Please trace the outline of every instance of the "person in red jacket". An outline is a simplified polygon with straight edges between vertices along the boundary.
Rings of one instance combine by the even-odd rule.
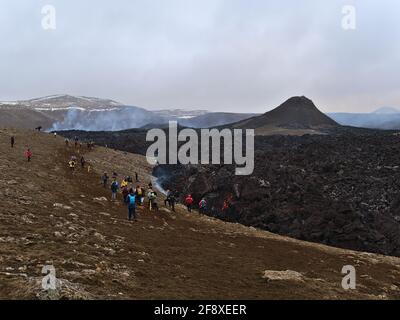
[[[224,201],[222,211],[224,212],[228,210],[229,209],[232,202],[233,196],[232,194],[228,194],[227,198]]]
[[[224,212],[229,208],[229,204],[228,200],[225,200],[223,206],[222,211]]]
[[[193,211],[192,210],[192,208],[194,201],[194,200],[191,194],[190,194],[186,197],[185,202],[185,203],[189,212]]]
[[[33,155],[30,149],[28,148],[25,153],[25,156],[27,159],[29,163],[31,160],[32,155]]]

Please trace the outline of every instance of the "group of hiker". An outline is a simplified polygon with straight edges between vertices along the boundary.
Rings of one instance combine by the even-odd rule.
[[[74,143],[74,147],[79,151],[82,147],[82,143],[76,135],[73,139]],[[93,149],[95,144],[94,143],[93,141],[88,141],[87,143],[86,141],[87,148],[89,151]],[[66,138],[65,141],[66,148],[70,146],[70,139]],[[54,133],[55,136],[58,134]]]
[[[128,206],[128,219],[130,220],[134,219],[136,222],[136,206],[145,206],[145,196],[148,200],[147,205],[150,211],[158,211],[159,209],[157,201],[158,195],[156,191],[154,191],[152,183],[150,182],[147,189],[139,185],[134,188],[132,179],[130,176],[124,177],[120,183],[117,180],[118,175],[114,172],[112,176],[112,181],[110,186],[111,192],[111,201],[117,201],[119,191],[122,196],[122,202]],[[166,197],[164,201],[164,205],[169,207],[175,213],[175,205],[179,197],[178,191],[166,190]],[[191,194],[189,194],[184,201],[188,211],[191,212],[194,207],[194,200]],[[207,212],[207,202],[205,198],[202,198],[198,204],[199,212],[203,214]],[[101,177],[101,182],[104,188],[107,188],[109,179],[110,179],[106,171]]]
[[[133,186],[133,179],[129,176],[124,177],[120,184],[118,181],[118,174],[114,171],[111,177],[111,183],[110,187],[111,191],[111,201],[117,201],[117,194],[121,191],[123,203],[128,206],[128,217],[129,221],[133,220],[137,221],[136,214],[136,206],[144,206],[145,199],[146,195],[148,200],[147,204],[150,211],[158,211],[158,202],[157,204],[158,194],[154,190],[151,182],[147,185],[147,190],[138,184],[139,180],[139,176],[137,172],[135,172],[136,187]],[[69,159],[68,166],[73,175],[79,162],[82,169],[88,168],[89,173],[91,169],[91,165],[82,155],[79,160],[75,155]],[[167,190],[164,205],[169,207],[175,213],[175,205],[180,197],[177,191]],[[190,213],[194,208],[195,201],[192,195],[188,194],[184,199],[184,204]],[[205,198],[202,198],[198,204],[199,213],[205,214],[207,211],[207,202]],[[104,188],[107,188],[110,178],[105,171],[101,178],[101,182]],[[27,148],[24,155],[29,163],[31,161],[33,154],[30,148]],[[77,137],[74,137],[74,144],[75,148],[79,148],[82,146]],[[230,200],[225,200],[222,211],[228,210]],[[13,135],[10,140],[11,148],[14,148],[15,144],[15,138]],[[94,147],[94,143],[90,141],[87,145],[89,150]],[[65,139],[66,147],[69,147],[69,139]]]
[[[72,156],[68,162],[68,166],[73,174],[78,163],[78,160],[76,156]],[[90,162],[89,164],[82,155],[79,161],[82,168],[83,169],[87,166],[88,172],[90,172],[91,168]],[[30,162],[32,158],[33,154],[33,153],[29,147],[28,147],[24,153],[24,155],[28,162]],[[14,148],[16,141],[15,137],[11,136],[10,140],[10,144],[11,148]],[[77,148],[82,145],[81,144],[78,139],[77,137],[74,138],[75,144],[75,148]],[[92,149],[95,143],[91,142],[89,143],[88,144],[88,149]],[[69,139],[66,139],[65,141],[67,148],[69,145]],[[54,136],[57,137],[57,133],[54,133]],[[36,130],[40,131],[37,127]]]
[[[185,199],[185,204],[189,212],[193,212],[192,211],[194,204],[194,199],[192,195],[190,193]],[[199,212],[203,214],[207,212],[207,202],[205,198],[202,198],[198,204]]]
[[[118,174],[114,171],[111,178],[112,180],[110,185],[111,193],[111,201],[118,201],[118,194],[121,193],[123,203],[127,205],[128,209],[128,221],[137,220],[136,213],[136,206],[145,206],[145,200],[146,194],[148,199],[148,208],[151,212],[152,210],[158,211],[158,207],[157,200],[158,195],[156,191],[153,190],[152,184],[153,183],[149,182],[147,191],[142,185],[141,187],[138,183],[135,187],[134,184],[133,179],[129,176],[124,177],[120,183],[118,181]],[[101,182],[104,188],[108,188],[108,182],[110,178],[107,172],[103,172],[105,173],[101,176]],[[135,173],[136,182],[138,182],[139,178],[137,173]]]
[[[82,169],[84,169],[87,167],[88,174],[91,170],[91,164],[90,162],[86,160],[84,156],[81,156],[78,162],[78,158],[74,155],[73,155],[68,162],[68,166],[73,175],[79,163]],[[76,150],[77,148],[77,152],[79,155],[82,144],[77,136],[75,136],[73,140],[74,140],[74,146]],[[67,148],[68,148],[70,144],[70,141],[67,137],[65,140],[65,144]],[[95,143],[91,142],[89,144],[88,142],[88,147],[89,151],[92,147],[93,149],[94,144]],[[58,136],[54,132],[55,137]]]
[[[166,197],[164,201],[164,205],[170,207],[173,212],[175,212],[175,205],[178,201],[179,197],[179,193],[176,191],[174,192],[168,189],[166,192]],[[195,202],[194,199],[191,194],[189,194],[184,198],[184,203],[186,207],[189,212],[192,212],[193,207]],[[202,198],[199,203],[198,206],[200,214],[201,213],[206,213],[207,211],[207,202],[205,198]]]
[[[172,192],[171,190],[167,190],[166,193],[166,197],[164,201],[164,205],[167,206],[167,205],[171,208],[174,213],[175,211],[175,203],[176,205],[178,195],[177,192]]]
[[[78,162],[76,157],[74,156],[73,155],[68,163],[68,165],[72,172],[74,171],[76,166]],[[24,155],[28,162],[31,162],[33,155],[31,148],[27,147],[27,148],[24,153]],[[88,163],[83,156],[80,159],[80,163],[82,168],[85,168],[86,164],[88,164],[88,171],[90,172],[91,167]],[[82,147],[82,145],[80,141],[79,141],[78,137],[74,137],[75,148],[78,149]],[[10,144],[11,148],[15,148],[16,141],[15,136],[11,136],[10,139]],[[90,150],[94,148],[94,143],[95,142],[91,141],[87,142],[87,146],[88,150]],[[66,146],[69,147],[69,139],[67,138],[66,137],[65,142]],[[38,127],[34,129],[40,132],[42,128],[43,127]],[[53,137],[57,137],[57,133],[55,132]],[[78,152],[79,154],[79,149]]]
[[[175,205],[177,202],[179,198],[179,194],[177,191],[173,192],[174,191],[167,190],[166,193],[166,198],[164,201],[165,206],[167,206],[168,205],[175,213]],[[195,201],[192,195],[188,194],[184,199],[184,203],[188,211],[191,212],[193,211]],[[207,202],[205,198],[202,198],[198,204],[199,212],[203,214],[207,212]]]
[[[71,156],[70,161],[69,159],[68,165],[73,175],[78,164],[78,158],[75,156]],[[82,169],[84,169],[87,167],[88,172],[92,171],[91,170],[91,164],[82,156],[81,155],[79,162],[81,166]]]
[[[32,162],[31,161],[33,154],[33,153],[29,147],[25,150],[24,155],[28,162]],[[14,148],[15,144],[16,141],[14,136],[11,136],[10,140],[10,144],[11,148]]]

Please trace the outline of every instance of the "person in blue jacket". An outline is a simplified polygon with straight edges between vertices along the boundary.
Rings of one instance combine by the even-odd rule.
[[[115,201],[117,198],[117,193],[119,189],[119,185],[117,181],[115,180],[114,180],[111,185],[112,199],[112,201]]]
[[[136,198],[135,193],[133,189],[131,189],[129,194],[126,198],[126,202],[128,206],[128,220],[131,221],[133,217],[134,221],[137,221],[136,216]]]

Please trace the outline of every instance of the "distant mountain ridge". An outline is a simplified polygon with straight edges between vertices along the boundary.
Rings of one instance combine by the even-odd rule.
[[[204,115],[210,113],[209,111],[205,110],[194,110],[174,109],[162,109],[164,110],[160,110],[152,111],[152,112],[160,116],[178,120],[179,119],[188,119],[193,118]]]
[[[40,126],[47,130],[77,130],[100,131],[116,131],[137,128],[149,128],[166,125],[170,121],[177,121],[180,125],[194,128],[218,126],[245,119],[255,115],[253,114],[243,114],[210,112],[206,110],[186,110],[175,108],[152,111],[140,107],[127,105],[113,100],[82,96],[76,96],[65,94],[60,94],[27,100],[0,102],[0,127],[30,128]]]
[[[80,96],[76,96],[64,94],[54,95],[37,98],[26,100],[22,100],[10,102],[0,102],[0,109],[5,106],[12,106],[30,108],[41,111],[50,110],[54,111],[59,110],[73,108],[81,108],[87,110],[95,108],[98,109],[107,109],[124,106],[123,104],[109,99],[105,99],[90,97]]]
[[[400,113],[400,110],[396,109],[398,108],[390,107],[382,107],[378,109],[373,112],[375,114],[396,114]]]
[[[369,113],[329,113],[328,115],[333,119],[342,125],[358,127],[364,128],[377,129],[396,130],[400,129],[400,110],[396,108],[392,107],[381,107],[374,111]]]
[[[164,126],[170,121],[177,121],[181,126],[197,128],[206,128],[223,126],[244,127],[254,127],[259,134],[295,134],[316,133],[322,128],[340,125],[370,128],[375,129],[400,129],[400,111],[392,107],[382,107],[371,113],[332,113],[324,114],[318,110],[311,100],[305,97],[293,97],[277,108],[264,114],[246,113],[212,112],[205,110],[187,110],[176,108],[152,111],[140,107],[126,105],[114,100],[64,94],[59,94],[34,99],[15,101],[6,101],[0,102],[0,127],[30,128],[40,126],[48,130],[92,130],[97,131],[110,130],[124,130],[134,128],[147,128],[156,127],[160,125]]]
[[[114,100],[97,98],[83,96],[61,95],[54,95],[27,100],[11,102],[0,102],[0,126],[6,127],[29,128],[40,126],[47,130],[65,130],[72,129],[101,131],[102,130],[120,130],[138,127],[145,123],[153,121],[163,121],[162,118],[145,109],[133,106],[127,106]]]

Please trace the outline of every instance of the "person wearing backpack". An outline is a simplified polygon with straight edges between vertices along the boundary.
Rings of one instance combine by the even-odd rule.
[[[169,196],[169,205],[171,208],[173,212],[175,212],[175,208],[176,198],[175,194],[172,191]]]
[[[129,184],[126,178],[124,178],[121,183],[121,188],[129,187],[128,186]]]
[[[70,170],[73,174],[75,169],[76,164],[75,160],[71,159],[68,163],[68,165],[70,169]]]
[[[123,201],[126,202],[127,198],[130,193],[130,190],[128,190],[128,186],[124,186],[124,187],[121,186],[123,198]]]
[[[153,195],[152,206],[155,210],[156,211],[158,211],[159,210],[157,200],[158,195],[157,192],[153,191]]]
[[[137,221],[136,214],[136,197],[133,189],[131,189],[130,192],[126,198],[125,202],[127,203],[128,207],[128,220],[131,221],[133,217],[134,221]]]
[[[25,153],[25,157],[26,157],[28,162],[30,162],[33,154],[29,148],[28,148]]]
[[[138,185],[136,188],[135,192],[137,204],[140,205],[141,205],[142,190],[140,186]]]
[[[83,170],[85,167],[86,162],[84,157],[82,156],[80,160],[81,166]]]
[[[157,208],[157,204],[156,201],[157,195],[151,188],[148,193],[149,203],[149,209],[151,212],[153,208]]]
[[[142,207],[144,204],[145,197],[146,191],[147,190],[143,187],[140,187],[141,196],[140,197],[140,203]]]
[[[164,206],[167,206],[167,202],[169,207],[171,206],[170,199],[172,192],[168,189],[166,192],[166,197],[164,201]]]
[[[207,203],[205,199],[203,197],[199,203],[199,212],[203,214],[206,212],[207,208]]]
[[[117,193],[119,189],[119,185],[117,181],[115,180],[114,180],[111,185],[112,197],[112,201],[115,201],[117,198]]]
[[[192,207],[194,202],[194,200],[191,194],[190,194],[186,197],[185,201],[186,207],[187,205],[187,209],[190,213],[192,211]]]

